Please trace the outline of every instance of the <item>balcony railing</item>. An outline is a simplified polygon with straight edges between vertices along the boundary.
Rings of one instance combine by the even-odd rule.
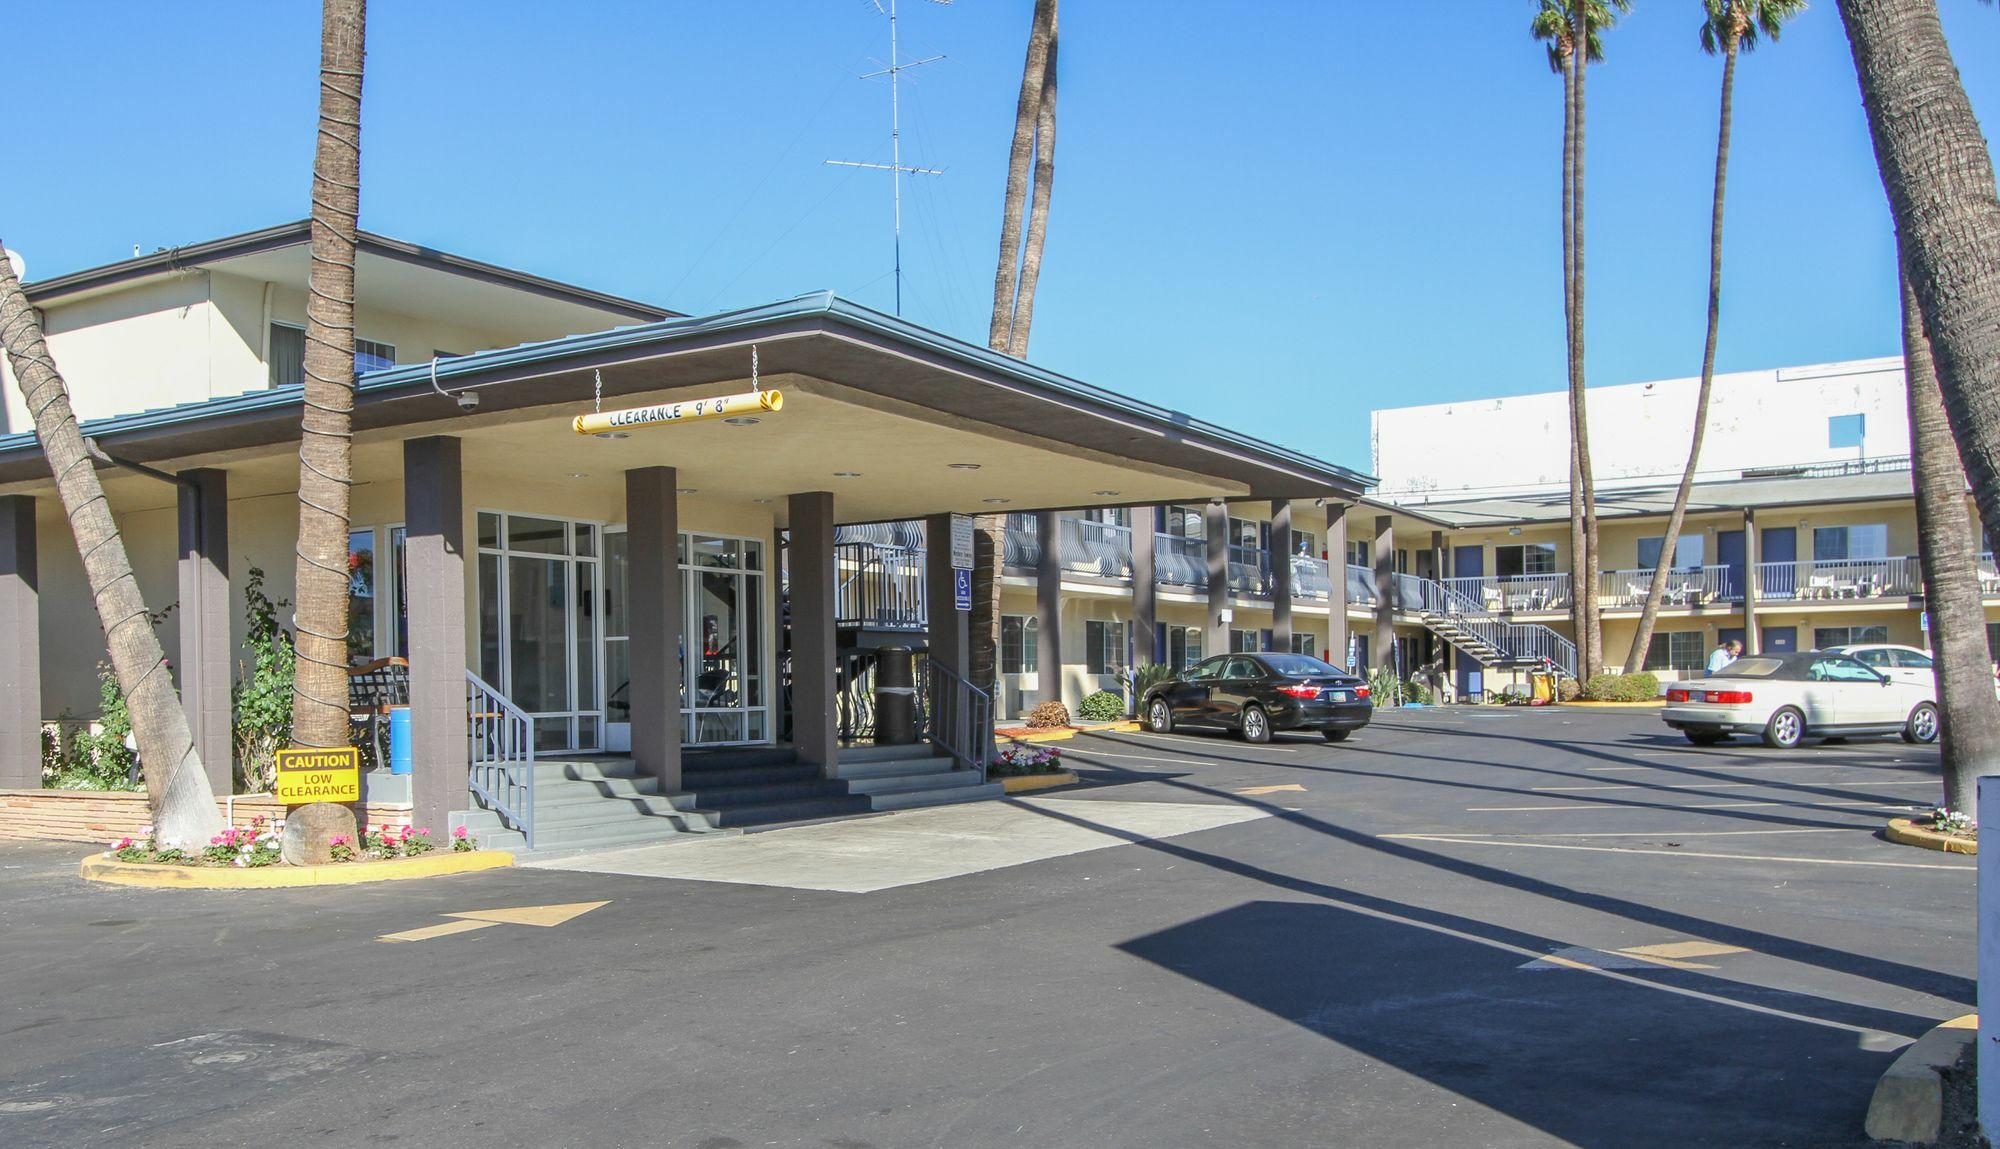
[[[1330,582],[1329,565],[1326,560],[1307,555],[1294,555],[1288,559],[1292,585],[1292,594],[1295,600],[1328,601],[1330,594]]]
[[[1727,564],[1675,569],[1670,572],[1661,603],[1663,607],[1695,607],[1714,602],[1740,601],[1742,593],[1738,574]],[[1599,579],[1599,602],[1605,608],[1644,607],[1655,572],[1654,568],[1601,571]]]
[[[1368,567],[1352,564],[1346,566],[1347,578],[1347,599],[1350,604],[1372,606],[1380,602],[1374,571]]]
[[[1161,585],[1205,589],[1209,580],[1205,539],[1163,534],[1155,535],[1155,581]]]
[[[1005,526],[1003,559],[1005,567],[1034,569],[1040,561],[1041,550],[1037,519],[1033,516],[1009,515]]]
[[[1270,592],[1270,555],[1264,548],[1231,544],[1228,548],[1228,579],[1231,593],[1268,596]]]
[[[1841,560],[1810,560],[1758,564],[1758,596],[1760,600],[1821,600],[1860,599],[1890,596],[1919,596],[1923,593],[1919,559],[1907,557]],[[1986,572],[1991,569],[1991,556],[1982,556],[1981,581],[1990,594],[2000,589],[2000,580],[1989,579]]]
[[[835,547],[836,575],[835,614],[836,626],[919,631],[927,627],[925,591],[926,552],[920,548],[870,543],[844,543]]]
[[[1064,517],[1059,520],[1061,545],[1060,562],[1066,572],[1104,579],[1129,581],[1132,576],[1132,533],[1129,527],[1099,521]]]
[[[1466,577],[1441,580],[1444,585],[1489,613],[1565,610],[1570,606],[1572,591],[1570,576],[1566,573]]]

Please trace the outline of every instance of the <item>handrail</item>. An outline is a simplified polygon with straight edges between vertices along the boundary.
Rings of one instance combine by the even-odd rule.
[[[1206,543],[1204,539],[1168,534],[1157,534],[1154,539],[1155,557],[1155,580],[1157,584],[1202,589],[1207,587],[1208,573]]]
[[[470,774],[469,789],[506,824],[522,832],[527,850],[533,851],[535,843],[534,814],[535,751],[533,719],[497,689],[468,669],[466,675]]]
[[[982,785],[988,780],[988,766],[993,737],[993,712],[991,696],[937,661],[927,660],[923,676],[923,689],[918,700],[925,710],[920,719],[925,735],[932,744],[953,759],[954,767],[975,770]]]
[[[835,616],[838,627],[861,627],[915,631],[927,628],[926,573],[926,550],[893,544],[869,542],[855,542],[836,545],[836,569],[842,576],[836,587]]]
[[[1398,573],[1394,581],[1397,608],[1417,611],[1429,621],[1438,620],[1444,628],[1463,636],[1466,641],[1453,643],[1476,657],[1478,652],[1469,648],[1473,642],[1497,653],[1499,658],[1515,662],[1536,660],[1575,677],[1577,670],[1575,643],[1541,624],[1512,622],[1498,617],[1482,600],[1465,593],[1464,584],[1470,580],[1436,580]],[[1451,634],[1443,634],[1447,642],[1452,642]]]

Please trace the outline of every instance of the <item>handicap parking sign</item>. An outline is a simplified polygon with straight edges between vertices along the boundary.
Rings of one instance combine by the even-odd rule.
[[[953,594],[955,608],[960,611],[970,611],[972,603],[972,571],[965,569],[953,569],[954,583]]]

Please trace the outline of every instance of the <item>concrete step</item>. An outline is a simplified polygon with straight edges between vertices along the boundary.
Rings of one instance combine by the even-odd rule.
[[[936,789],[868,795],[872,811],[901,810],[1005,797],[1005,786],[999,782]]]
[[[887,746],[883,745],[861,744],[841,747],[838,752],[838,763],[842,768],[851,763],[869,763],[929,758],[934,756],[933,749],[929,743],[921,741],[913,744]]]
[[[788,747],[752,747],[690,750],[683,753],[683,768],[687,771],[722,770],[771,767],[797,764],[799,760],[795,750]]]
[[[537,759],[534,766],[537,786],[550,781],[573,780],[599,780],[637,777],[637,768],[632,758],[607,756],[602,758],[576,759]]]
[[[676,807],[683,810],[708,810],[844,796],[849,792],[844,781],[815,778],[794,781],[746,785],[711,786],[696,789],[692,787],[672,797]]]
[[[822,776],[819,766],[795,762],[791,764],[720,769],[708,767],[683,769],[680,792],[692,792],[700,790],[755,785],[780,784],[818,779]]]
[[[619,823],[643,820],[658,820],[680,825],[688,812],[676,807],[669,796],[654,796],[644,798],[622,799],[603,799],[595,803],[558,805],[545,807],[538,804],[535,814],[535,824],[538,832],[551,827]]]
[[[584,826],[537,830],[535,855],[631,848],[693,838],[700,835],[680,831],[662,821],[638,825]]]
[[[843,795],[773,802],[721,808],[710,815],[721,827],[737,827],[812,820],[845,816],[870,812],[872,808],[866,795]]]
[[[526,852],[525,836],[519,830],[499,829],[483,831],[469,831],[480,849],[504,850],[516,854]]]
[[[977,773],[970,770],[946,770],[924,774],[848,780],[849,792],[872,796],[930,791],[939,791],[980,785]]]
[[[843,751],[836,768],[836,777],[845,780],[855,780],[918,775],[949,769],[952,760],[948,757],[926,754],[920,757],[903,757],[852,761]]]
[[[640,778],[619,778],[585,781],[565,779],[537,782],[536,801],[538,811],[560,805],[587,804],[607,800],[658,797],[660,793],[657,780],[650,777]]]

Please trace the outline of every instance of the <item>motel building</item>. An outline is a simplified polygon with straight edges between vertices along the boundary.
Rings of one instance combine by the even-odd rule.
[[[692,830],[993,796],[982,770],[993,721],[1054,690],[1075,698],[1106,658],[1122,667],[1235,644],[1327,651],[1346,646],[1348,605],[1324,577],[1367,476],[1079,382],[826,294],[695,318],[371,235],[358,256],[351,655],[407,697],[412,773],[368,770],[364,797],[433,827],[469,822],[496,843],[555,849],[641,843]],[[27,285],[72,391],[149,607],[176,606],[159,628],[216,792],[231,791],[230,690],[244,655],[244,579],[254,567],[279,599],[292,585],[308,227],[302,223],[167,251]],[[101,634],[64,513],[10,374],[0,458],[0,792],[38,788],[44,726],[96,714]],[[953,515],[1011,515],[1004,614],[1038,618],[1032,691],[1017,657],[995,700],[969,686],[967,612],[954,609]],[[923,743],[914,749],[869,746],[882,650],[911,647]],[[654,422],[576,418],[761,395],[726,417]],[[1064,599],[1101,602],[1120,625],[1115,640]],[[1098,541],[1131,535],[1115,572]]]

